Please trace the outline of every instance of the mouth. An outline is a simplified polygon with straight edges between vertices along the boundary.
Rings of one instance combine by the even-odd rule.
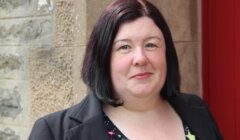
[[[144,72],[142,73],[138,73],[132,76],[131,78],[138,79],[145,79],[149,78],[152,74],[151,72]]]

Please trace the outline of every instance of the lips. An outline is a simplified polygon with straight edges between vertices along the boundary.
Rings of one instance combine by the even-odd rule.
[[[140,79],[146,79],[152,75],[152,73],[148,72],[144,72],[142,73],[138,73],[132,76],[131,78]]]

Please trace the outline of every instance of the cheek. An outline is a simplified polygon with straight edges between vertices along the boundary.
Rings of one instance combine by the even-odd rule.
[[[153,55],[152,55],[151,59],[153,63],[156,68],[161,69],[164,71],[166,68],[166,57],[164,52],[160,52],[162,53],[156,53]]]
[[[162,80],[164,81],[166,77],[167,70],[167,66],[165,54],[164,53],[160,53],[160,54],[159,56],[159,52],[158,55],[154,55],[152,58],[152,63],[155,70],[159,73]]]
[[[113,56],[111,59],[110,68],[112,80],[117,79],[123,78],[119,76],[126,76],[128,72],[129,68],[129,62],[130,62],[128,58],[126,57],[118,57],[114,56],[116,57]]]
[[[161,70],[162,73],[161,73],[163,81],[165,81],[167,74],[167,66],[166,61],[162,63]]]
[[[159,62],[161,62],[160,65],[161,75],[163,76],[161,76],[163,81],[167,80],[166,79],[167,71],[167,64],[165,54],[164,57],[163,56],[162,61]]]

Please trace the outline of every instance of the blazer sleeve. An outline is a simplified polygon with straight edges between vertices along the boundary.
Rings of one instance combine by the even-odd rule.
[[[196,104],[200,104],[197,106],[203,106],[206,114],[206,116],[209,116],[206,118],[208,121],[208,123],[211,128],[213,131],[216,139],[219,140],[223,140],[223,138],[220,131],[218,126],[210,110],[209,109],[209,108],[206,102],[202,100],[202,99],[195,95],[192,96],[196,99],[192,100],[198,103]]]
[[[33,127],[29,137],[28,140],[55,140],[54,136],[47,123],[45,119],[44,118],[40,118],[40,119],[36,121]]]

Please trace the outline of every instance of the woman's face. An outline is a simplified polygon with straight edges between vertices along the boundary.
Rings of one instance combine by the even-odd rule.
[[[156,26],[152,19],[146,17],[142,17],[133,21],[125,23],[121,25],[114,41],[111,57],[110,68],[111,74],[111,78],[115,93],[122,100],[130,98],[144,98],[150,96],[159,96],[160,91],[164,84],[166,77],[166,60],[165,53],[166,49],[163,35],[159,28]]]

